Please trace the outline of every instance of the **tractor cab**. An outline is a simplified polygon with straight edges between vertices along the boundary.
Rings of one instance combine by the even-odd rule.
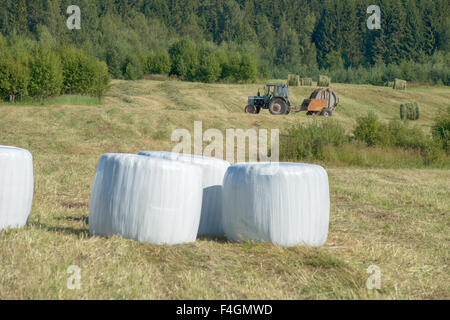
[[[264,88],[264,93],[261,97],[259,89],[257,96],[248,96],[248,104],[245,108],[245,112],[250,113],[259,113],[261,109],[269,109],[270,113],[278,115],[283,114],[287,114],[290,112],[290,108],[289,95],[288,88],[286,84],[279,84],[274,83],[270,84],[266,84]]]
[[[264,90],[265,96],[276,97],[282,97],[286,99],[288,99],[289,95],[287,86],[283,84],[267,84],[266,86],[265,84]]]

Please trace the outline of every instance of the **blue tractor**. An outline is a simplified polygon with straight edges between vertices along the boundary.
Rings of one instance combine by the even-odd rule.
[[[266,84],[264,88],[264,95],[262,95],[258,89],[258,96],[248,96],[248,104],[244,109],[246,113],[257,114],[259,113],[261,109],[269,109],[270,114],[277,115],[288,114],[291,110],[291,105],[289,99],[289,93],[288,88],[286,84],[272,84]]]

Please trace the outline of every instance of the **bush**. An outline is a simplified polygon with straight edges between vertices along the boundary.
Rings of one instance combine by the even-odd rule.
[[[123,69],[122,71],[123,59],[122,54],[120,50],[116,47],[112,46],[107,48],[106,53],[106,62],[108,66],[109,71],[112,77],[116,79],[121,79],[123,76]]]
[[[222,53],[218,53],[214,46],[208,43],[204,43],[199,49],[197,54],[199,58],[199,63],[195,72],[195,78],[192,80],[210,83],[217,81],[220,77],[222,73],[222,69],[221,64],[223,63],[224,57]]]
[[[256,79],[257,70],[255,62],[252,57],[246,54],[245,54],[243,55],[242,55],[239,67],[239,73],[238,80],[242,80],[246,82],[254,82]]]
[[[382,146],[387,146],[400,147],[404,149],[408,149],[423,150],[426,146],[431,141],[424,133],[420,128],[414,127],[410,127],[407,123],[399,121],[392,121],[387,124],[386,128],[388,136],[387,143]]]
[[[186,38],[182,38],[176,42],[170,47],[169,51],[170,59],[172,62],[171,69],[170,73],[176,75],[182,79],[191,80],[194,78],[197,70],[198,62],[198,57],[196,48],[194,43],[190,39]]]
[[[151,54],[147,59],[147,62],[145,72],[148,74],[169,74],[169,73],[171,69],[171,65],[170,56],[165,52],[159,52],[155,54]]]
[[[198,68],[195,81],[196,80],[203,82],[211,83],[218,80],[221,73],[221,68],[218,58],[213,54],[209,54],[203,56],[200,60],[200,64]]]
[[[440,144],[443,149],[448,153],[450,150],[450,106],[440,113],[440,114],[436,119],[434,124],[432,127],[432,135],[436,142]]]
[[[47,97],[56,95],[61,93],[63,78],[61,64],[58,56],[49,49],[41,45],[37,45],[31,50],[30,67],[30,75],[29,88],[28,90],[31,96],[35,98],[39,98],[41,101]]]
[[[325,154],[328,147],[338,147],[342,146],[348,141],[348,137],[346,136],[344,127],[338,122],[333,120],[328,120],[326,121],[309,123],[307,124],[299,124],[295,125],[288,130],[287,135],[281,136],[280,151],[280,155],[285,159],[291,160],[296,159],[324,159],[326,158]]]
[[[72,48],[61,50],[61,56],[63,80],[63,93],[68,94],[76,94],[93,95],[99,97],[103,95],[107,88],[110,80],[106,64],[93,57],[87,55],[78,49]]]
[[[17,98],[21,99],[20,98],[27,95],[27,88],[29,84],[29,70],[24,62],[17,58],[17,56],[13,57],[10,52],[5,49],[0,55],[0,99],[9,99],[10,102],[15,102]]]
[[[406,122],[392,121],[385,125],[378,121],[377,117],[371,112],[366,117],[362,117],[357,120],[357,125],[354,131],[355,138],[366,143],[369,146],[393,147],[408,150],[414,150],[419,151],[423,159],[425,165],[444,163],[444,155],[440,144],[426,136],[420,128],[413,127],[409,127]]]
[[[380,145],[388,145],[388,136],[386,128],[378,119],[378,117],[372,111],[366,116],[357,118],[357,124],[354,130],[355,139],[364,142],[369,146]]]
[[[135,80],[142,79],[144,73],[143,70],[140,59],[135,55],[129,55],[125,60],[124,64],[122,67],[122,72],[126,80]]]
[[[93,73],[93,80],[92,85],[87,92],[90,95],[100,98],[104,95],[108,88],[109,88],[110,78],[108,70],[108,67],[106,63],[102,61],[97,61],[93,66],[92,75]]]
[[[239,79],[240,64],[241,58],[239,54],[231,54],[229,58],[223,61],[221,78],[224,79],[228,79],[236,81]]]

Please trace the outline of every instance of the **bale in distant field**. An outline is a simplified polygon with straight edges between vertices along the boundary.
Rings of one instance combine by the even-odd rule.
[[[415,103],[406,103],[401,105],[400,108],[400,118],[403,120],[418,120],[419,118],[419,106],[417,102],[413,102]]]
[[[300,77],[297,75],[293,74],[289,74],[288,77],[288,86],[299,86],[300,84]]]
[[[201,166],[203,173],[202,183],[203,191],[203,197],[200,223],[198,232],[198,236],[223,237],[224,233],[222,225],[222,186],[224,175],[230,164],[229,162],[214,158],[196,155],[175,153],[162,151],[143,151],[138,154],[141,155],[168,159],[178,161],[187,162]]]
[[[33,172],[33,160],[30,152],[26,150],[14,147],[0,146],[0,230],[7,228],[14,228],[23,227],[27,222],[32,206],[34,181]]]
[[[225,175],[223,187],[223,223],[226,236],[230,241],[251,240],[257,241],[262,240],[284,246],[304,245],[315,246],[320,246],[325,243],[328,231],[330,203],[328,177],[326,172],[321,166],[298,163],[257,163],[241,163],[230,166]]]
[[[304,86],[312,86],[312,78],[302,78],[301,81],[301,85]]]
[[[394,84],[393,89],[400,90],[405,90],[406,88],[406,81],[401,79],[397,79],[397,77],[394,81]]]
[[[410,120],[414,120],[415,118],[415,109],[414,109],[412,104],[410,103],[406,103],[406,111],[407,119]]]
[[[318,84],[316,84],[320,87],[326,87],[330,85],[331,81],[331,79],[329,77],[320,75],[319,78]]]
[[[105,154],[100,158],[94,180],[91,196],[89,220],[89,230],[92,235],[108,236],[118,234],[126,238],[154,244],[177,244],[195,241],[199,225],[202,201],[202,169],[196,165],[157,158],[128,154]]]

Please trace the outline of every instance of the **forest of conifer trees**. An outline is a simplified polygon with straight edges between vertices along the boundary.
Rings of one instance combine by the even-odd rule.
[[[138,79],[149,73],[172,74],[186,80],[207,82],[226,81],[253,81],[257,78],[286,77],[288,73],[317,78],[319,73],[329,75],[337,82],[383,84],[397,77],[416,82],[431,84],[450,84],[449,4],[448,0],[324,0],[285,0],[273,1],[251,0],[2,0],[0,7],[0,60],[9,55],[19,60],[15,64],[26,63],[26,56],[38,45],[56,53],[69,47],[76,47],[85,54],[106,62],[111,78]],[[381,30],[369,30],[366,25],[368,7],[371,3],[381,7]],[[72,4],[81,8],[81,30],[69,30],[66,25],[67,9]],[[30,68],[26,64],[24,73]]]

